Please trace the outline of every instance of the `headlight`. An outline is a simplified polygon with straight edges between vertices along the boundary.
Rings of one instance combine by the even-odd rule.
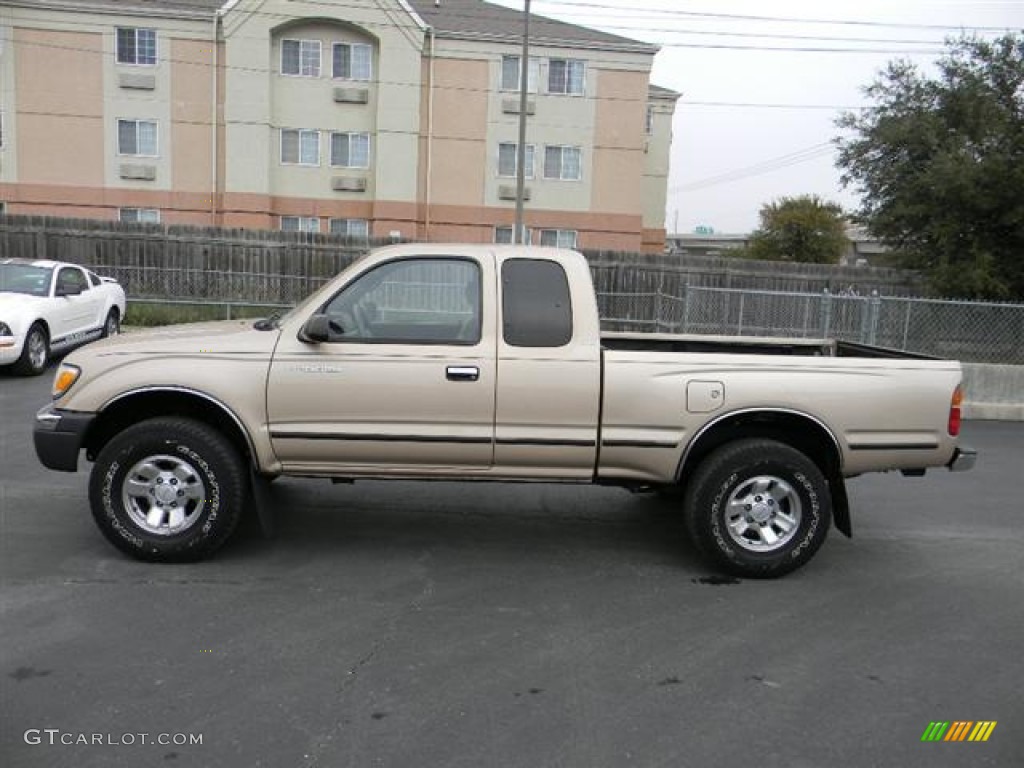
[[[52,395],[55,400],[64,395],[78,379],[81,373],[81,369],[77,366],[66,363],[62,363],[59,367],[56,373],[52,389]]]
[[[0,337],[9,337],[6,339],[0,339],[0,347],[9,347],[14,345],[13,334],[10,327],[6,323],[0,322]]]

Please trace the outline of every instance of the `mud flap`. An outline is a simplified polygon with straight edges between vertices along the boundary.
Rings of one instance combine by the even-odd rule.
[[[829,479],[829,483],[832,499],[832,513],[835,527],[848,538],[852,538],[852,527],[848,497],[843,477],[836,476]]]
[[[258,473],[252,468],[250,472],[252,493],[263,537],[268,540],[274,537],[275,530],[273,516],[273,501],[270,491],[270,483],[267,478]]]

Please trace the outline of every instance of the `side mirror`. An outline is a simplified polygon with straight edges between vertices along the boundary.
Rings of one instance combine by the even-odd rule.
[[[309,343],[320,343],[327,342],[332,338],[343,333],[343,329],[326,314],[316,314],[309,318],[301,328],[298,337],[301,341]]]
[[[57,297],[63,297],[80,295],[82,292],[81,286],[77,284],[58,284],[55,292]]]

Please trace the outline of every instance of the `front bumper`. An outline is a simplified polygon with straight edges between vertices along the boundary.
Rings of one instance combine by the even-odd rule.
[[[0,365],[6,365],[15,363],[20,357],[24,338],[21,336],[0,336]]]
[[[97,414],[92,413],[69,411],[55,408],[51,405],[47,405],[36,414],[33,435],[35,451],[41,463],[49,469],[71,472],[77,471],[78,456],[84,442],[87,431],[95,419]]]
[[[950,471],[968,471],[974,467],[977,459],[977,451],[973,448],[966,446],[957,446],[954,451],[953,457],[947,465]]]

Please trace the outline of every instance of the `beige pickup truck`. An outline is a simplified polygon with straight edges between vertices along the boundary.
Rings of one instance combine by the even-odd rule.
[[[933,466],[968,470],[976,459],[973,450],[958,446],[961,371],[958,363],[831,341],[602,333],[589,268],[580,253],[529,246],[395,245],[368,254],[283,317],[176,327],[107,339],[70,354],[56,372],[52,402],[36,416],[34,436],[38,458],[50,469],[76,471],[80,449],[93,461],[89,491],[92,514],[112,544],[141,560],[191,561],[211,555],[230,537],[245,509],[255,509],[266,523],[268,481],[276,477],[444,479],[610,484],[639,489],[678,489],[684,522],[696,546],[717,565],[741,576],[779,576],[809,561],[833,524],[849,536],[850,522],[844,477],[895,469],[914,476]]]

